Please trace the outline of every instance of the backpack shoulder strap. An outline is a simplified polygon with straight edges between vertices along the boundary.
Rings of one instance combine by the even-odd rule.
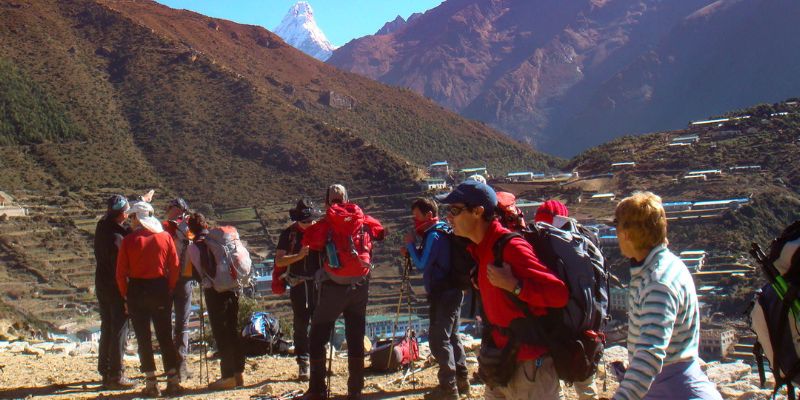
[[[510,232],[502,235],[496,241],[493,246],[494,266],[501,267],[503,263],[502,255],[505,247],[508,242],[515,237],[523,237],[518,233],[514,232]]]
[[[514,232],[504,234],[499,238],[498,238],[493,247],[494,261],[495,267],[501,267],[503,263],[502,255],[506,244],[515,237],[524,237],[518,233]],[[528,305],[512,293],[506,292],[506,294],[511,301],[529,318],[535,318],[530,311]]]
[[[207,238],[205,237],[194,242],[199,249],[201,265],[201,269],[206,276],[212,279],[216,276],[216,265],[212,265],[212,261],[213,257],[210,253],[210,250],[206,242]]]

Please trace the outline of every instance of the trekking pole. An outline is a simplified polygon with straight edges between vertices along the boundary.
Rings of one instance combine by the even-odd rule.
[[[329,339],[329,348],[330,346],[329,352],[327,374],[326,394],[326,398],[331,398],[331,380],[332,372],[333,352],[334,354],[333,346],[333,342],[334,334],[336,330],[336,324],[334,321],[334,325],[331,331]]]
[[[415,356],[413,352],[412,342],[412,333],[414,333],[412,325],[412,288],[410,282],[410,274],[411,264],[410,257],[406,256],[405,278],[407,305],[407,319],[408,345],[411,350],[410,355],[411,353],[409,368],[411,371],[411,380],[414,390],[416,390],[415,370],[414,367]],[[414,342],[416,342],[416,333],[413,337]],[[418,344],[416,348],[418,349]]]
[[[410,260],[410,256],[406,256],[406,260],[403,271],[401,277],[400,293],[398,299],[396,310],[395,317],[392,329],[392,336],[390,339],[390,345],[389,352],[387,358],[387,362],[386,367],[387,371],[390,368],[392,356],[394,349],[396,332],[399,324],[399,318],[402,306],[406,280],[408,279],[409,274]]]
[[[201,335],[201,339],[203,352],[203,356],[200,361],[200,370],[198,378],[202,385],[202,377],[203,365],[205,362],[206,376],[206,386],[209,382],[209,367],[207,355],[207,345],[204,327],[204,310],[203,306],[204,302],[203,289],[201,284],[200,291],[200,303]]]
[[[761,248],[757,243],[752,243],[752,248],[750,253],[761,266],[768,280],[781,300],[783,300],[789,290],[789,285],[774,265],[768,258]],[[798,299],[794,299],[791,304],[791,312],[795,319],[800,318],[800,302]]]

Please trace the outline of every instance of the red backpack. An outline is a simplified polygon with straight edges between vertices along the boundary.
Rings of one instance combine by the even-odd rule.
[[[326,214],[326,220],[329,226],[325,249],[326,256],[325,269],[332,274],[344,277],[353,277],[366,276],[371,268],[371,254],[372,248],[371,235],[371,227],[366,224],[366,218],[362,210],[356,204],[350,203],[336,204],[329,207]]]

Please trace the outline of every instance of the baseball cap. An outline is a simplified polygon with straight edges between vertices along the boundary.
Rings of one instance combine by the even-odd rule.
[[[494,213],[497,203],[497,196],[495,190],[485,183],[470,180],[460,184],[450,193],[443,195],[437,196],[437,200],[445,204],[463,203],[468,206],[473,207],[483,206],[485,213]]]
[[[123,212],[129,208],[129,204],[127,198],[121,195],[115,194],[107,199],[107,207],[108,211],[123,211]]]

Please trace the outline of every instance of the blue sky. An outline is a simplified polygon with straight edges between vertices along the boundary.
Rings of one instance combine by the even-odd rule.
[[[406,18],[413,13],[426,11],[441,4],[443,0],[306,0],[311,4],[317,23],[333,45],[340,46],[352,39],[375,33],[384,24],[399,15]],[[277,26],[296,0],[156,0],[161,3],[174,8],[190,10],[213,17],[226,19],[245,24],[259,25],[271,30]]]

